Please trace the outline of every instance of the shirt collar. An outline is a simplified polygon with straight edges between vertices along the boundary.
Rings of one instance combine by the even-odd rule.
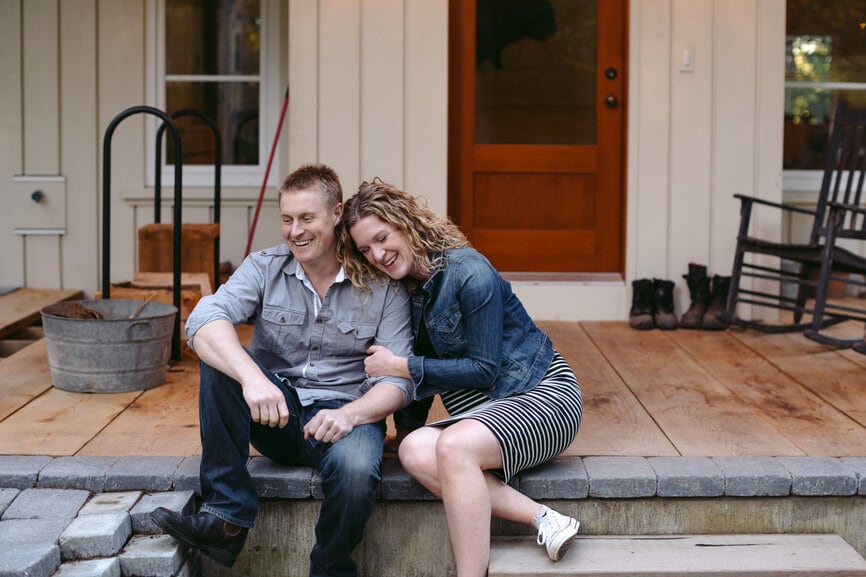
[[[287,271],[289,275],[293,275],[303,282],[307,280],[308,278],[299,261],[293,258],[290,263]],[[341,264],[337,274],[331,284],[337,284],[343,282],[346,278],[344,269]]]

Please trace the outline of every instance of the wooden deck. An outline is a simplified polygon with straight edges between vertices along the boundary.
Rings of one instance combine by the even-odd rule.
[[[572,363],[582,384],[586,412],[578,437],[566,453],[574,455],[685,456],[866,456],[866,356],[849,351],[834,351],[796,334],[771,335],[749,331],[634,331],[624,322],[541,322],[560,352]],[[18,291],[0,297],[0,355],[0,455],[187,456],[199,454],[196,361],[186,357],[169,368],[165,385],[147,391],[107,394],[70,393],[51,386],[45,343],[26,305],[13,311],[10,303],[26,294]],[[74,290],[39,293],[41,299],[79,298]],[[857,333],[863,326],[841,326],[836,330]],[[39,299],[32,299],[26,304],[38,311]]]

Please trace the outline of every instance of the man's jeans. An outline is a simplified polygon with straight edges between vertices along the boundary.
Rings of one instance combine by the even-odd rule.
[[[285,428],[273,428],[253,422],[239,383],[202,362],[200,377],[200,419],[202,443],[201,484],[203,503],[201,509],[229,522],[245,527],[253,527],[259,509],[257,492],[247,468],[250,442],[262,454],[280,464],[312,467],[319,470],[324,495],[316,528],[316,543],[311,553],[310,577],[354,577],[358,571],[351,557],[352,551],[361,540],[378,494],[385,428],[383,423],[357,426],[345,437],[333,444],[304,439],[303,427],[319,410],[341,407],[345,401],[320,402],[308,407],[301,406],[294,391],[266,369],[265,373],[284,392],[291,416]]]

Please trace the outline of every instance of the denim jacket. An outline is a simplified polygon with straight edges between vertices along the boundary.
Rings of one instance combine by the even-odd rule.
[[[414,353],[408,356],[409,372],[416,385],[416,398],[427,397],[444,391],[470,388],[480,390],[491,399],[501,398],[532,389],[542,378],[551,363],[554,352],[551,339],[536,326],[511,288],[484,256],[469,247],[447,251],[445,263],[433,273],[428,281],[411,295],[411,317],[415,342]],[[423,317],[429,340],[419,339],[419,327]]]

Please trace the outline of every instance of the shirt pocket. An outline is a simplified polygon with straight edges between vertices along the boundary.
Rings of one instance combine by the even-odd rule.
[[[462,322],[462,315],[459,306],[455,304],[430,320],[427,324],[428,332],[432,342],[436,345],[439,352],[443,357],[453,357],[462,356],[467,350],[467,343]]]
[[[303,330],[306,317],[306,312],[269,306],[265,306],[261,312],[259,324],[261,331],[260,345],[267,349],[277,353],[285,353],[300,346],[305,346],[309,343],[304,342]]]
[[[337,329],[335,339],[335,345],[338,353],[347,354],[366,354],[367,350],[373,343],[377,328],[375,324],[352,322],[344,322],[337,323]]]

